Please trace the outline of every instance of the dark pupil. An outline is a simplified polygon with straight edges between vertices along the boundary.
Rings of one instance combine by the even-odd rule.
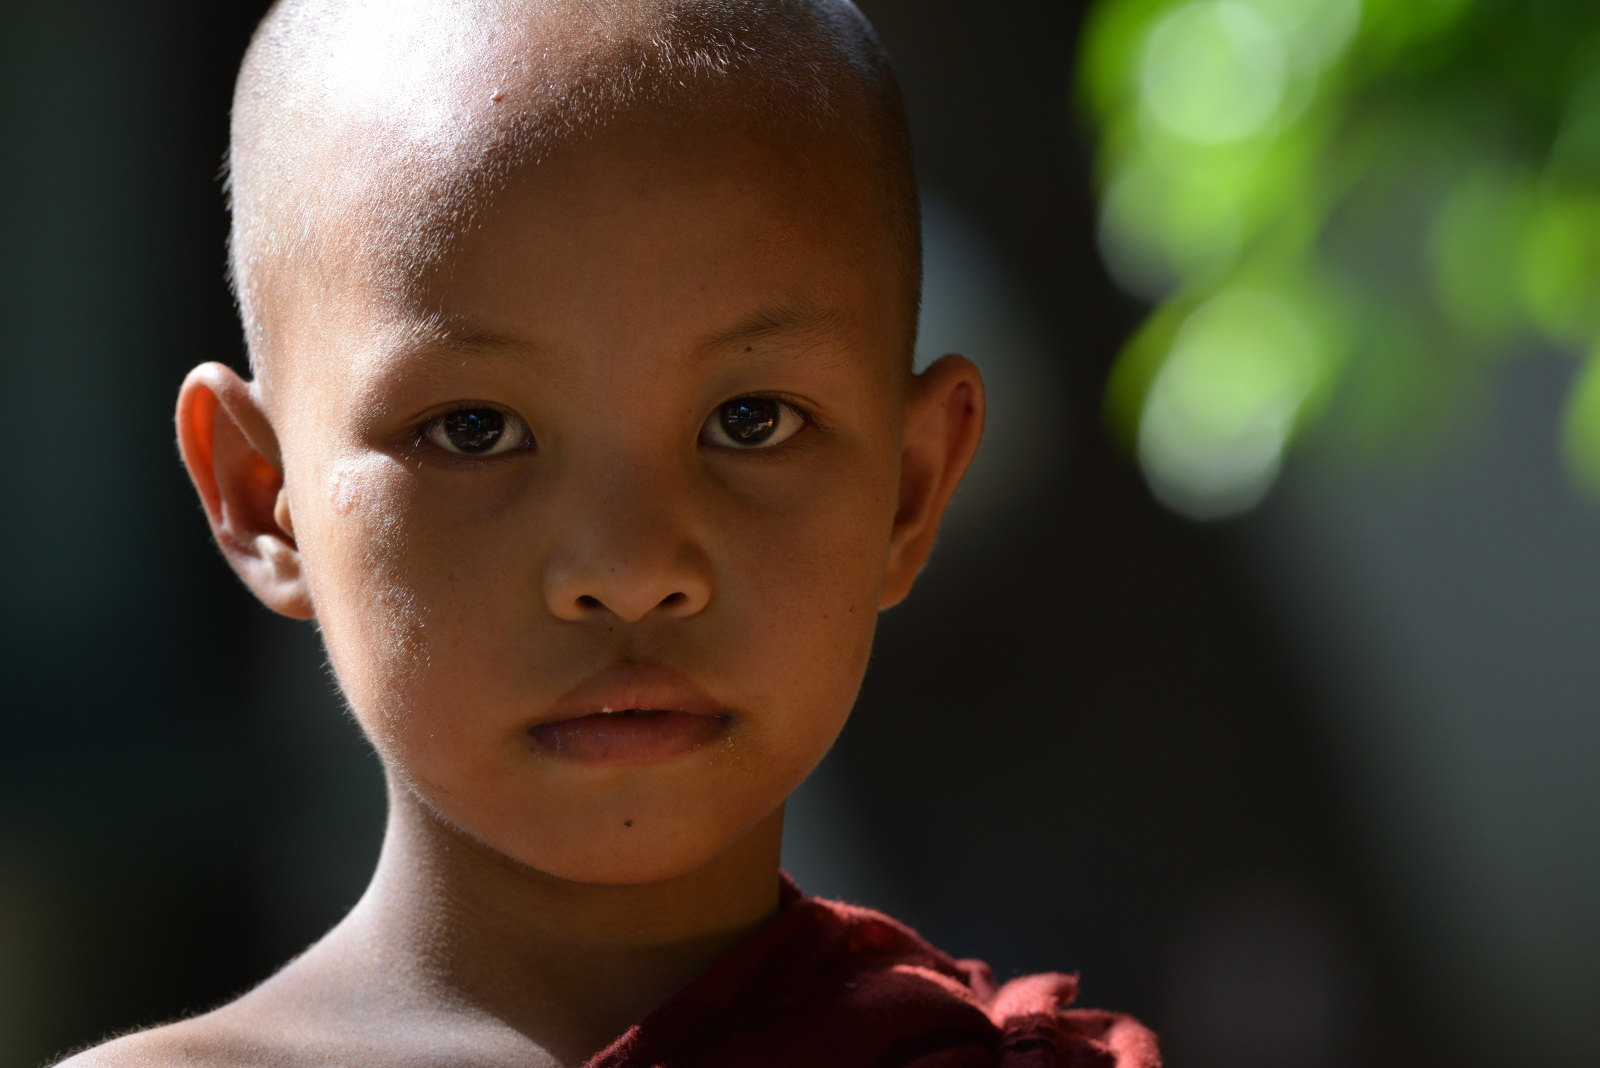
[[[779,413],[778,401],[760,398],[743,398],[725,404],[721,411],[721,419],[724,427],[731,437],[742,443],[757,444],[769,437],[776,427]]]
[[[451,442],[464,452],[483,452],[493,447],[500,438],[504,430],[505,419],[502,413],[492,410],[466,410],[453,413],[444,418],[444,427]]]

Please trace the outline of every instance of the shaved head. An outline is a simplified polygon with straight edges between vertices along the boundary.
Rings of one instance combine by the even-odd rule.
[[[863,16],[847,0],[278,0],[256,33],[242,67],[235,95],[229,163],[230,267],[253,365],[258,371],[273,343],[273,307],[277,292],[290,284],[312,299],[355,281],[403,298],[481,218],[482,211],[517,171],[631,117],[679,130],[711,122],[743,123],[780,136],[821,136],[852,143],[881,181],[886,224],[906,267],[907,353],[914,335],[920,276],[918,209],[903,108],[887,59]]]

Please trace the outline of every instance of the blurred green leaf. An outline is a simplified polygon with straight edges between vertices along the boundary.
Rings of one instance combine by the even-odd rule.
[[[1570,470],[1589,492],[1600,496],[1600,347],[1585,364],[1569,395],[1563,423],[1563,450]]]
[[[1577,0],[1099,0],[1085,29],[1079,100],[1099,132],[1100,241],[1109,269],[1123,286],[1156,305],[1148,324],[1129,341],[1110,379],[1106,409],[1119,439],[1136,454],[1159,498],[1198,519],[1232,514],[1253,504],[1276,474],[1284,449],[1338,397],[1371,449],[1438,420],[1441,405],[1479,391],[1471,384],[1534,339],[1580,354],[1600,340],[1600,4]],[[1600,435],[1574,429],[1600,424],[1582,399],[1588,372],[1575,389],[1566,448],[1575,473],[1588,485],[1582,450],[1593,445],[1600,469]]]

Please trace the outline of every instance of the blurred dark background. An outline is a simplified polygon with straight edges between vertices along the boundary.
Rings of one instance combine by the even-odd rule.
[[[1600,1061],[1600,775],[1600,657],[1600,519],[1562,480],[1554,431],[1571,366],[1551,358],[1509,365],[1448,445],[1402,463],[1350,469],[1312,441],[1256,515],[1202,526],[1163,511],[1106,430],[1101,397],[1117,350],[1148,309],[1114,288],[1098,258],[1089,143],[1072,102],[1082,3],[1035,0],[862,0],[900,68],[928,199],[929,283],[922,355],[964,348],[984,367],[995,402],[986,449],[917,594],[885,618],[860,705],[836,749],[791,805],[786,862],[809,889],[891,909],[953,953],[986,957],[1001,971],[1082,969],[1084,1002],[1134,1011],[1161,1032],[1173,1066],[1594,1064]],[[34,1065],[112,1033],[210,1007],[258,981],[324,931],[358,896],[376,853],[383,812],[380,773],[325,677],[315,634],[259,609],[214,551],[173,447],[169,411],[183,372],[199,361],[243,356],[222,269],[226,218],[218,182],[234,69],[265,3],[0,2],[0,316],[0,396],[15,431],[2,469],[0,628],[0,1064]]]

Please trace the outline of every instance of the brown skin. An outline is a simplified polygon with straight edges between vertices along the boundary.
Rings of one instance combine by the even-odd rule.
[[[822,757],[846,719],[865,668],[877,611],[905,597],[981,433],[983,385],[971,362],[951,355],[914,377],[906,369],[903,274],[869,166],[838,138],[771,136],[727,122],[673,130],[640,117],[524,169],[432,280],[400,300],[353,281],[336,302],[279,300],[270,373],[249,384],[218,363],[197,367],[184,383],[177,414],[182,451],[219,544],[242,579],[274,611],[319,621],[342,686],[389,774],[390,822],[377,874],[357,909],[322,941],[253,993],[209,1015],[121,1040],[85,1054],[73,1064],[579,1064],[760,925],[775,911],[783,799]],[[584,766],[529,749],[526,730],[575,685],[618,662],[664,665],[689,678],[730,714],[728,734],[710,751],[642,765]],[[499,408],[525,421],[535,445],[486,459],[455,457],[425,439],[430,419],[462,406]],[[701,426],[728,399],[775,395],[809,416],[793,438],[749,452],[703,441]],[[442,341],[425,324],[438,315],[453,336]]]

